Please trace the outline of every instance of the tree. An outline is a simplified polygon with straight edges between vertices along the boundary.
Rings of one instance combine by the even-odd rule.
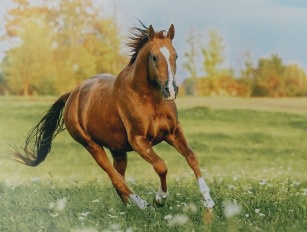
[[[240,71],[240,76],[238,80],[238,82],[242,83],[246,88],[246,96],[250,96],[252,87],[254,84],[254,65],[252,59],[252,55],[250,51],[246,51],[244,54],[244,69],[243,67]]]
[[[254,72],[254,81],[255,81],[252,92],[252,96],[265,96],[278,97],[284,95],[283,91],[284,87],[284,73],[286,69],[285,65],[284,65],[282,60],[277,54],[273,54],[270,58],[263,58],[259,59],[258,64]]]
[[[223,39],[216,30],[210,30],[208,33],[209,40],[207,45],[201,49],[204,58],[203,67],[205,72],[206,72],[208,77],[213,77],[219,74],[218,66],[221,65],[224,61],[225,60],[224,53],[225,46],[223,40]]]
[[[198,42],[200,36],[196,34],[195,30],[191,30],[186,41],[189,47],[189,50],[184,53],[185,61],[183,64],[183,68],[187,70],[189,74],[189,78],[186,79],[183,83],[183,87],[187,95],[195,95],[196,93],[196,89],[195,87],[197,82],[196,77],[197,79],[197,58],[199,54],[197,46],[198,48],[199,44],[199,40]]]
[[[11,10],[9,13],[10,18],[6,25],[7,33],[7,38],[12,40],[17,38],[20,42],[18,46],[11,49],[7,52],[5,60],[2,66],[7,84],[12,93],[19,94],[28,95],[37,89],[41,91],[48,89],[50,85],[45,85],[48,80],[48,75],[52,74],[48,69],[48,64],[50,64],[52,60],[52,51],[51,46],[52,36],[52,32],[46,20],[46,9],[43,10],[39,7],[31,7],[27,1],[15,0],[17,4],[17,8]]]
[[[197,48],[199,45],[199,35],[195,34],[196,33],[195,30],[191,30],[186,41],[189,47],[189,50],[184,53],[185,60],[186,60],[183,64],[183,68],[187,70],[190,78],[197,78],[197,63],[196,65],[198,54],[199,56],[198,48]]]
[[[9,40],[18,41],[17,46],[13,47],[6,53],[5,60],[2,65],[3,73],[6,82],[12,93],[28,95],[36,92],[40,94],[57,94],[71,90],[77,83],[99,72],[106,72],[117,73],[126,63],[127,59],[122,55],[120,55],[120,40],[117,26],[112,18],[104,18],[101,14],[93,5],[91,0],[77,0],[63,1],[57,0],[52,2],[45,0],[43,5],[32,5],[26,0],[14,0],[16,8],[9,10],[6,23],[6,34],[4,39]]]
[[[307,77],[304,70],[301,68],[296,64],[292,64],[288,66],[287,65],[284,75],[284,87],[285,87],[284,91],[286,96],[293,97],[307,96]]]

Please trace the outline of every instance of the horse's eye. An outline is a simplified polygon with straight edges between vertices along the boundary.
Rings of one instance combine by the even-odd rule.
[[[157,56],[153,55],[152,54],[152,59],[155,63],[157,60]]]
[[[177,52],[175,58],[177,61],[178,56]]]

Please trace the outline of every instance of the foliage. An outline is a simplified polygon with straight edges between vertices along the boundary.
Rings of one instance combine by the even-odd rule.
[[[307,82],[307,77],[304,71],[296,65],[284,65],[282,59],[278,55],[274,54],[267,58],[263,58],[259,59],[258,64],[256,68],[251,68],[250,66],[246,66],[246,69],[241,73],[246,75],[242,75],[241,79],[247,81],[244,83],[248,84],[251,90],[251,96],[258,96],[281,97],[291,97],[306,96]]]
[[[223,37],[219,35],[219,33],[215,30],[210,30],[208,33],[209,39],[208,44],[204,47],[201,50],[204,57],[203,68],[205,71],[208,77],[213,77],[219,74],[218,70],[219,66],[220,65],[224,62],[225,58],[224,52],[225,46],[223,41]]]
[[[303,69],[296,64],[285,65],[281,57],[277,54],[273,54],[269,57],[260,58],[255,67],[250,51],[245,53],[244,67],[240,70],[240,74],[237,76],[232,69],[223,69],[221,66],[225,59],[225,47],[223,39],[216,30],[209,30],[208,35],[209,39],[208,43],[204,46],[199,45],[203,56],[203,66],[206,76],[200,76],[196,74],[198,54],[196,48],[196,31],[190,32],[187,41],[189,45],[189,50],[185,52],[186,61],[183,64],[183,68],[189,72],[190,77],[183,82],[182,87],[186,95],[226,96],[235,96],[248,97],[252,96],[261,97],[298,97],[307,96],[307,76]]]
[[[192,108],[188,105],[183,109],[179,103],[179,116],[191,146],[198,154],[200,166],[217,204],[214,210],[214,216],[211,224],[205,225],[203,217],[204,209],[201,195],[198,191],[196,181],[185,160],[167,144],[156,145],[156,150],[166,161],[169,168],[168,181],[170,196],[166,206],[155,210],[140,211],[136,206],[123,207],[107,176],[92,159],[90,155],[65,132],[55,139],[50,155],[39,167],[31,168],[3,159],[0,163],[0,229],[6,231],[179,231],[305,231],[307,223],[306,206],[307,196],[306,167],[307,163],[306,154],[307,145],[304,141],[307,127],[307,118],[305,113],[275,112],[257,110],[262,100],[260,99],[253,110],[231,110],[221,109],[215,110],[200,106]],[[23,144],[24,140],[23,134],[35,124],[54,99],[38,97],[28,101],[18,98],[0,100],[0,154],[7,154],[9,143]],[[150,203],[158,188],[158,177],[150,166],[135,153],[130,153],[126,178],[132,189]],[[198,105],[204,105],[204,98],[198,98]],[[290,105],[294,105],[297,101],[293,99]]]
[[[120,53],[120,40],[117,27],[113,19],[103,17],[90,0],[54,1],[52,5],[45,1],[43,5],[32,5],[27,1],[19,0],[15,0],[15,7],[9,11],[6,24],[6,34],[4,39],[17,42],[17,46],[10,49],[6,54],[2,67],[5,79],[8,87],[12,93],[27,95],[32,94],[35,92],[39,94],[57,94],[65,92],[69,90],[82,80],[101,72],[112,73],[118,72],[124,66],[126,59]]]
[[[183,64],[183,68],[187,70],[191,79],[193,79],[197,78],[197,67],[196,60],[199,54],[197,47],[198,47],[199,39],[200,36],[196,34],[195,30],[192,30],[188,35],[188,37],[186,41],[190,47],[189,50],[184,53],[184,58],[185,56],[186,60]]]
[[[248,88],[242,83],[236,80],[229,75],[220,75],[215,77],[201,78],[198,79],[197,87],[197,92],[199,95],[212,96],[247,96],[248,94]]]
[[[235,77],[232,71],[220,70],[220,73],[213,76],[209,76],[200,78],[188,79],[183,82],[183,89],[185,89],[187,96],[190,93],[197,93],[198,95],[213,96],[221,96],[262,97],[300,97],[307,96],[307,76],[303,69],[296,64],[285,65],[280,57],[276,54],[271,55],[269,58],[260,58],[256,67],[253,65],[249,52],[246,55],[245,67],[242,69],[239,77]]]

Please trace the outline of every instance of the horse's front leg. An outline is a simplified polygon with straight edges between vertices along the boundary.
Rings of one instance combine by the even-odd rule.
[[[199,186],[200,192],[203,194],[204,198],[204,204],[206,208],[211,209],[215,204],[213,200],[210,195],[210,190],[206,182],[202,176],[199,166],[197,157],[193,150],[188,146],[187,142],[180,125],[179,124],[174,133],[169,135],[166,140],[169,144],[173,146],[178,152],[184,156],[187,162],[193,171],[197,180]]]
[[[169,196],[167,189],[166,178],[167,172],[168,170],[166,165],[163,159],[160,158],[154,151],[150,143],[145,137],[141,136],[133,136],[135,137],[131,138],[130,142],[134,150],[145,160],[151,164],[158,175],[160,179],[160,187],[154,199],[154,204],[159,207],[164,205],[168,196]]]

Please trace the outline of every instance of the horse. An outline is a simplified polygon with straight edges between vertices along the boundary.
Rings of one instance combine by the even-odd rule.
[[[151,24],[148,28],[140,21],[140,25],[130,28],[129,42],[126,42],[132,53],[128,65],[115,77],[109,74],[99,74],[82,82],[74,89],[58,98],[38,123],[28,134],[25,145],[22,149],[15,149],[13,159],[29,166],[36,166],[44,160],[50,151],[52,141],[58,133],[66,129],[75,141],[83,145],[92,156],[100,167],[106,172],[124,205],[133,202],[142,210],[152,206],[131,190],[125,180],[125,172],[127,165],[127,152],[135,151],[146,161],[150,163],[160,179],[160,185],[153,201],[155,206],[164,206],[169,195],[166,179],[168,171],[165,161],[158,156],[152,147],[164,141],[175,148],[186,160],[195,175],[200,191],[204,198],[204,206],[208,209],[212,209],[215,204],[210,195],[210,190],[200,171],[197,157],[193,150],[189,147],[179,120],[175,100],[179,90],[175,79],[177,54],[172,42],[175,35],[175,29],[172,23],[168,30],[155,31]],[[109,149],[112,155],[113,162],[108,158],[105,149]]]

